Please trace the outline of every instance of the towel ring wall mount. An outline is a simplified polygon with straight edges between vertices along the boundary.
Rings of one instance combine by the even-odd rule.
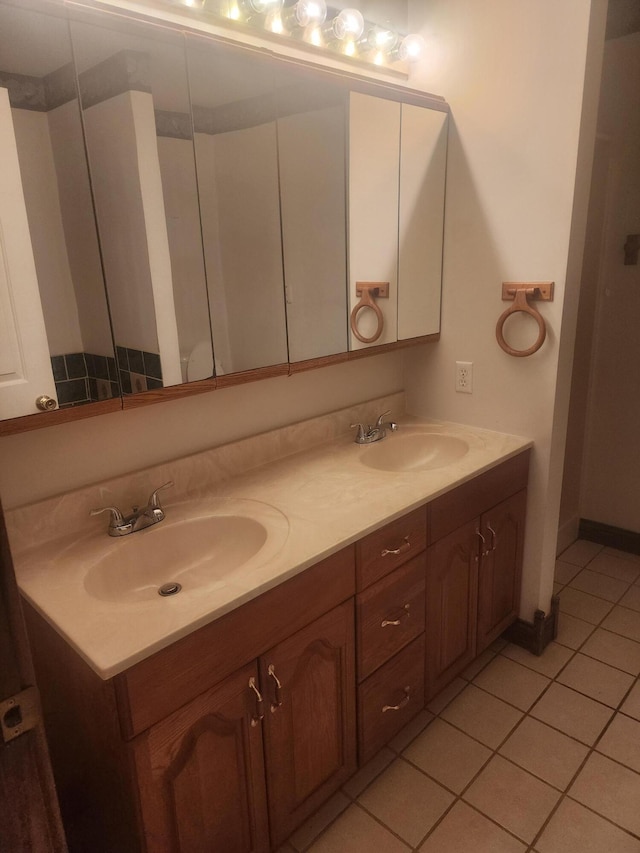
[[[546,339],[546,325],[544,319],[533,305],[530,305],[531,301],[553,301],[554,282],[502,282],[502,301],[512,300],[513,304],[504,311],[499,318],[496,327],[496,336],[499,346],[508,354],[515,357],[527,357],[538,351]],[[536,321],[538,328],[538,336],[535,342],[530,347],[520,350],[514,348],[505,341],[503,330],[504,324],[511,315],[521,312],[528,314]]]

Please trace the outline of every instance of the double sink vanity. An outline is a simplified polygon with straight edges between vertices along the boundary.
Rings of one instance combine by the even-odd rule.
[[[457,425],[423,421],[403,414],[403,395],[398,394],[183,459],[9,513],[8,522],[33,650],[60,799],[72,840],[90,837],[96,849],[127,851],[272,851],[518,617],[530,442],[525,439]],[[125,505],[134,493],[143,499],[168,479],[176,484],[162,493],[165,520],[131,535],[107,536],[107,517],[89,518],[89,510],[101,505]],[[372,423],[387,408],[399,425],[379,442],[357,445],[348,427],[354,422]]]

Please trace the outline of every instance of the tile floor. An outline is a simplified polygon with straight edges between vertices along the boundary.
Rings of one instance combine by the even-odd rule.
[[[579,540],[560,556],[556,570],[556,590],[560,596],[559,635],[540,658],[500,640],[486,651],[311,819],[295,833],[280,853],[514,853],[640,853],[640,557]]]

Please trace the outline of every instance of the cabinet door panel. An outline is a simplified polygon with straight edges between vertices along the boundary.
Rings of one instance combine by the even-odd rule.
[[[261,683],[264,689],[267,711],[265,721],[265,747],[272,843],[276,847],[310,814],[356,770],[354,629],[353,603],[349,601],[331,611],[271,650],[260,661]]]
[[[257,675],[255,664],[236,672],[219,686],[198,697],[132,742],[146,846],[149,853],[206,853],[219,850],[228,853],[260,853],[269,850],[261,726],[251,726],[254,695],[249,688],[249,679]]]
[[[517,618],[519,607],[526,509],[526,490],[522,490],[484,514],[481,519],[482,532],[491,550],[483,556],[480,565],[479,584],[477,651],[482,651]]]
[[[450,681],[475,657],[476,644],[478,557],[478,521],[472,521],[442,539],[427,550],[426,613],[427,661],[427,697],[432,697]]]

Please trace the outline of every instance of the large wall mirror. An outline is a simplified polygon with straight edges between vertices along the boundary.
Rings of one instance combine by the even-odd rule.
[[[0,145],[15,192],[24,208],[23,244],[31,258],[35,310],[26,312],[28,327],[39,325],[49,386],[61,406],[104,400],[131,405],[181,393],[176,386],[197,382],[200,390],[358,356],[363,352],[439,333],[447,110],[443,100],[306,66],[188,32],[103,11],[32,0],[27,10],[12,0],[0,0]],[[0,341],[11,338],[11,271],[17,244],[9,191],[0,183],[0,328]],[[383,334],[369,341],[356,341],[349,318],[357,304],[356,287],[363,282],[387,282],[388,294],[376,301],[384,320]],[[36,352],[21,339],[22,331],[13,335],[13,351],[0,347],[0,419],[33,412],[3,403],[18,386],[15,354]],[[369,338],[379,324],[375,312],[366,308],[357,316],[360,328]],[[20,297],[29,290],[20,271]]]

